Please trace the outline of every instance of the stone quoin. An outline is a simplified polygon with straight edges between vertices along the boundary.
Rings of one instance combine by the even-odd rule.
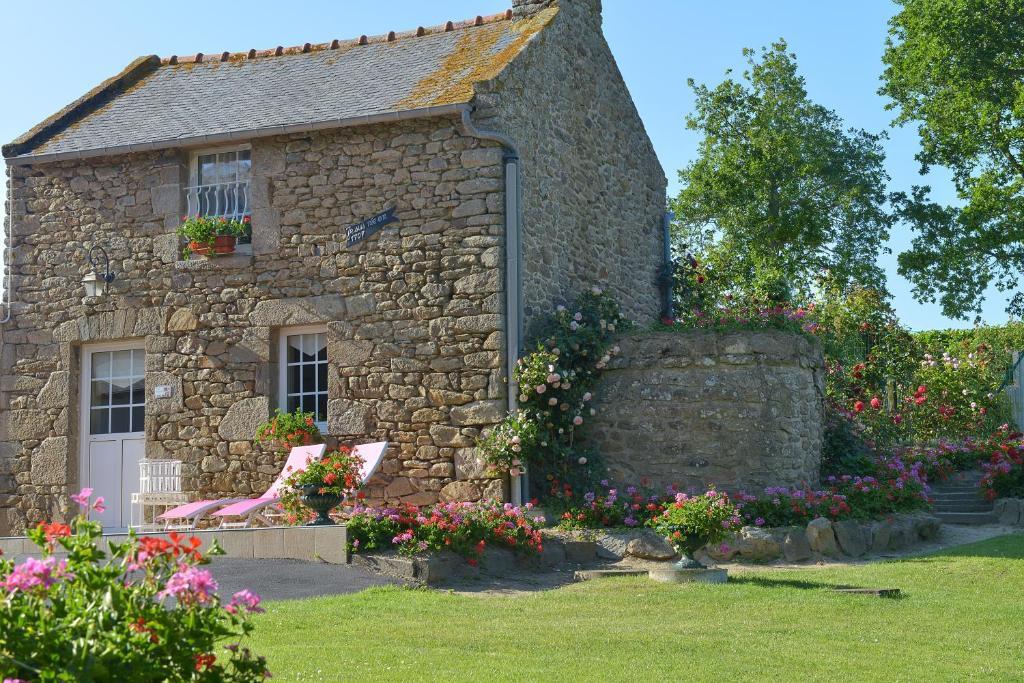
[[[500,420],[508,408],[508,370],[530,321],[587,288],[601,285],[619,301],[626,315],[644,324],[658,317],[666,179],[601,31],[600,0],[516,1],[508,13],[384,36],[232,54],[143,58],[3,148],[9,184],[10,315],[0,330],[0,536],[73,513],[68,494],[89,485],[108,498],[111,526],[122,526],[139,457],[180,459],[189,497],[249,496],[263,492],[280,470],[284,457],[253,443],[254,429],[278,407],[311,406],[332,440],[391,442],[383,467],[367,488],[371,502],[413,502],[509,496],[509,482],[486,478],[473,449],[479,432]],[[185,258],[176,231],[186,213],[251,218],[251,231],[230,256]],[[83,279],[91,270],[84,251],[102,246],[115,278],[99,296],[86,296]],[[347,230],[392,208],[395,219],[348,245]]]

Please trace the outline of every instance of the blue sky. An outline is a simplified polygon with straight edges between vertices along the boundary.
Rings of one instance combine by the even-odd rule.
[[[5,2],[0,14],[5,30],[0,86],[5,106],[0,111],[0,138],[6,143],[123,67],[137,56],[223,52],[325,41],[406,29],[503,11],[511,2],[476,0],[356,2],[351,0],[211,2],[195,4],[140,2],[49,0],[45,2]],[[698,138],[684,129],[684,117],[693,105],[686,78],[717,84],[727,67],[742,68],[742,47],[761,47],[783,36],[795,53],[812,99],[838,112],[848,124],[872,131],[888,130],[891,113],[884,110],[885,101],[876,94],[887,21],[897,8],[886,0],[848,2],[799,0],[706,2],[695,0],[604,0],[604,30],[667,174],[672,194],[678,190],[677,171],[693,157]],[[883,257],[898,314],[914,329],[969,325],[941,317],[938,307],[914,302],[908,283],[896,274],[894,255]],[[891,130],[886,147],[893,190],[923,183],[914,160],[918,139],[912,129]],[[1006,320],[1004,297],[993,291],[982,315],[987,323],[1000,323]],[[939,201],[953,198],[947,175],[939,171],[927,179]],[[910,243],[909,229],[896,229],[889,245],[896,254]]]

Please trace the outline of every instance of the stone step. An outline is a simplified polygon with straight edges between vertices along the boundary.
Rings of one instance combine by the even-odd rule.
[[[994,524],[999,521],[995,514],[988,512],[940,512],[935,513],[938,518],[944,523],[949,524],[972,525]]]
[[[955,488],[949,487],[945,487],[941,488],[932,488],[931,492],[933,495],[938,494],[962,494],[980,496],[980,489],[977,487],[959,487]]]
[[[993,506],[982,501],[977,502],[936,504],[934,508],[937,513],[958,512],[993,512]]]
[[[979,491],[975,490],[969,491],[956,491],[934,490],[930,494],[934,499],[962,500],[980,500],[984,498]]]

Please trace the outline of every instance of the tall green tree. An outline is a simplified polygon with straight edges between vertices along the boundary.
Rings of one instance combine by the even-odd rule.
[[[702,132],[698,158],[678,173],[684,187],[670,205],[676,216],[674,235],[680,248],[693,252],[707,277],[707,286],[715,292],[774,299],[807,295],[823,285],[843,288],[858,282],[880,286],[885,276],[875,261],[888,237],[891,221],[880,140],[884,135],[846,128],[837,113],[811,101],[786,43],[782,40],[759,52],[743,50],[749,64],[739,81],[729,76],[714,88],[688,81],[696,97],[695,112],[686,118],[687,128]]]
[[[950,168],[961,206],[942,206],[928,201],[929,187],[915,187],[911,195],[902,199],[900,213],[914,224],[917,233],[909,250],[899,255],[899,272],[912,282],[916,299],[929,302],[940,301],[945,315],[962,318],[979,309],[989,285],[1006,292],[1017,287],[1024,262],[1024,0],[896,0],[903,8],[890,20],[881,93],[893,101],[887,106],[898,111],[894,126],[917,122],[922,150],[916,155],[924,175],[933,165]]]

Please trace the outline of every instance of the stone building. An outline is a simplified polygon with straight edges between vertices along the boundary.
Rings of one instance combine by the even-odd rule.
[[[486,479],[473,448],[480,430],[501,420],[509,406],[508,372],[530,318],[596,284],[612,291],[632,318],[642,321],[658,316],[666,179],[601,31],[600,0],[518,0],[503,14],[401,33],[259,51],[142,58],[3,148],[9,184],[10,306],[0,332],[0,535],[68,514],[68,493],[88,485],[107,498],[106,526],[125,526],[140,457],[181,459],[189,494],[206,496],[258,494],[280,470],[282,457],[253,443],[254,430],[275,408],[299,405],[314,412],[325,433],[340,441],[391,441],[381,475],[371,482],[370,499],[416,503],[510,495],[508,482]],[[184,258],[176,229],[185,213],[251,218],[251,236],[230,256]],[[90,249],[100,279],[109,270],[115,279],[90,296]]]

